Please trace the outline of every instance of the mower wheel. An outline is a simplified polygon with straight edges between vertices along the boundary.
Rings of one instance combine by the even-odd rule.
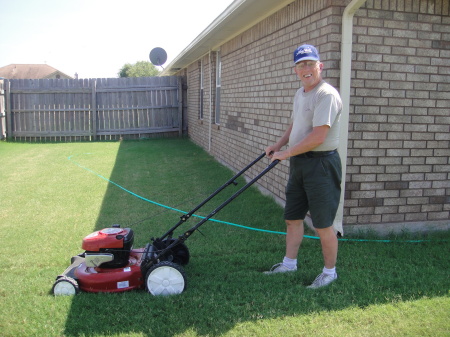
[[[76,295],[79,291],[79,287],[77,281],[74,279],[66,276],[62,276],[58,278],[57,279],[52,288],[52,293],[56,296],[67,296]]]
[[[171,260],[167,260],[178,264],[183,265],[187,265],[189,261],[190,257],[190,255],[188,247],[183,242],[172,248],[172,251]],[[173,239],[167,239],[163,241],[166,247],[170,245],[173,241],[176,241]]]
[[[167,261],[163,261],[152,266],[148,271],[146,277],[146,288],[152,295],[157,296],[163,296],[179,294],[185,290],[187,282],[185,273],[182,267],[172,262]]]

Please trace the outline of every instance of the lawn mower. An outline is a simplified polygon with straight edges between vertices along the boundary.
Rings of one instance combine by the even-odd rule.
[[[84,252],[72,257],[70,266],[61,274],[57,276],[52,289],[53,295],[74,295],[81,291],[90,292],[121,292],[136,289],[145,289],[153,295],[169,295],[180,294],[185,290],[187,282],[185,272],[182,266],[188,264],[190,257],[189,250],[185,242],[197,229],[263,176],[277,164],[278,160],[272,162],[254,178],[236,192],[195,225],[175,238],[174,231],[189,219],[197,211],[229,185],[237,185],[236,179],[265,156],[265,152],[234,176],[188,213],[182,215],[176,224],[160,237],[154,238],[143,248],[133,249],[134,233],[131,228],[121,228],[119,224],[93,232],[82,240],[82,248]]]

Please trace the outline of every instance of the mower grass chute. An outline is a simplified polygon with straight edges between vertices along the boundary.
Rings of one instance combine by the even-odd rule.
[[[145,289],[154,296],[180,294],[186,289],[187,281],[185,272],[182,266],[187,265],[190,259],[190,254],[185,242],[196,230],[274,167],[280,161],[276,160],[270,164],[254,178],[195,225],[176,238],[173,237],[175,230],[188,220],[194,213],[228,186],[232,184],[236,185],[236,179],[266,155],[264,153],[230,179],[191,211],[181,216],[180,221],[159,238],[154,238],[143,248],[133,249],[134,233],[131,228],[122,228],[118,225],[103,229],[90,234],[83,239],[82,246],[85,252],[71,258],[70,266],[61,274],[57,276],[52,289],[53,295],[75,295],[81,291],[90,292],[121,292],[136,289]]]

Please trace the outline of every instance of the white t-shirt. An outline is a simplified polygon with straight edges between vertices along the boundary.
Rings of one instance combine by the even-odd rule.
[[[311,132],[314,127],[326,125],[331,127],[324,142],[319,146],[311,150],[314,151],[329,151],[337,149],[339,142],[339,124],[342,107],[342,102],[339,94],[336,89],[329,84],[322,80],[314,89],[309,92],[305,93],[303,87],[298,90],[295,94],[292,115],[293,127],[290,134],[289,142],[289,146],[293,146],[297,144]]]

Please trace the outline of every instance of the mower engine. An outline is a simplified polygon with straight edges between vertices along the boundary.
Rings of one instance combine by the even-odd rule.
[[[85,237],[82,243],[82,247],[85,251],[85,262],[87,267],[117,268],[125,267],[129,262],[130,252],[132,248],[134,240],[134,232],[129,228],[124,228],[114,227],[112,228],[106,228],[95,232]]]

